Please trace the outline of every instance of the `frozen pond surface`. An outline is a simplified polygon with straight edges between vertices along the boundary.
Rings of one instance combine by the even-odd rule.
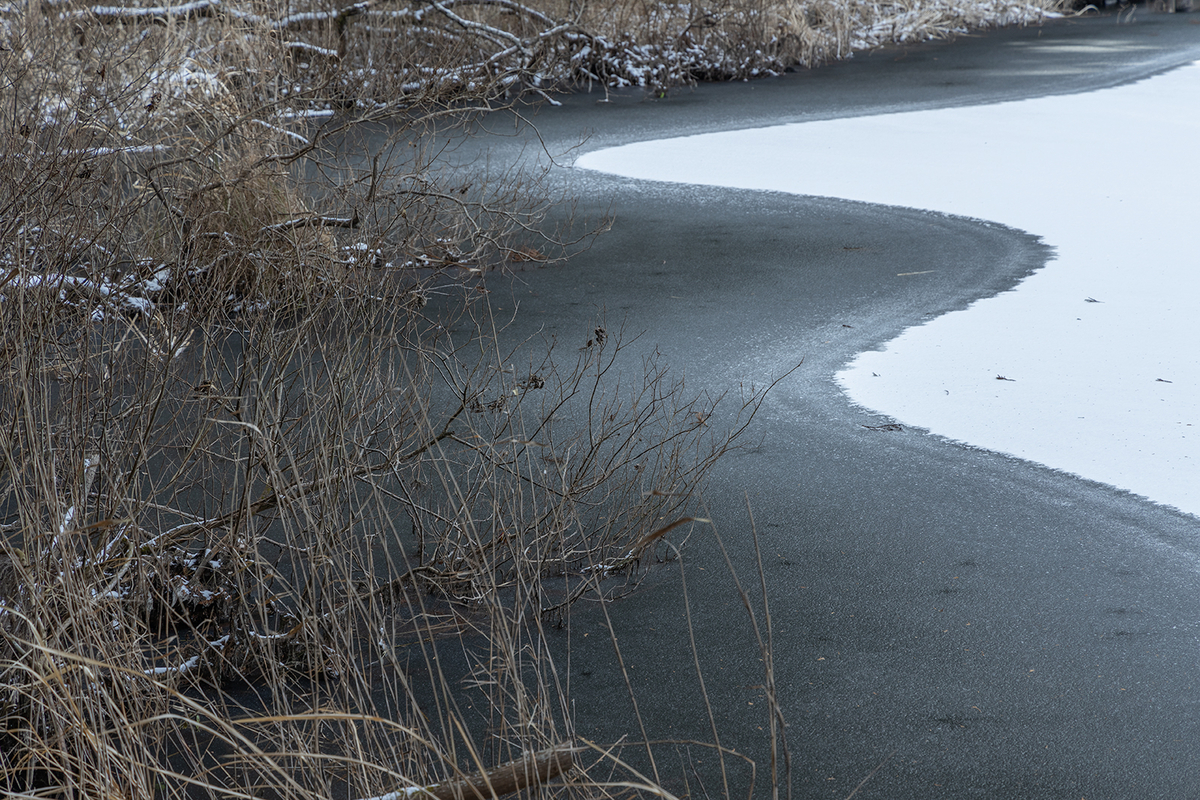
[[[1014,289],[905,331],[879,351],[863,352],[836,377],[854,403],[950,439],[1013,455],[1127,490],[1193,514],[1200,514],[1200,252],[1196,240],[1200,178],[1200,62],[1150,79],[1112,89],[990,105],[841,119],[644,142],[585,154],[576,166],[642,179],[790,192],[925,209],[1000,223],[1040,235],[1058,256]],[[905,280],[937,282],[937,271],[903,274]]]

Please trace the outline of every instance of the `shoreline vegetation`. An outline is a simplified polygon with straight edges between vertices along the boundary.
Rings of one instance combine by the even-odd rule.
[[[747,431],[769,387],[733,386],[720,398],[694,392],[639,342],[601,318],[582,325],[576,340],[505,347],[486,295],[489,272],[561,262],[604,231],[604,220],[551,229],[543,223],[554,204],[537,173],[468,178],[446,155],[480,115],[579,86],[641,87],[655,96],[699,80],[743,79],[817,65],[862,49],[1053,17],[1056,2],[779,2],[659,3],[486,0],[278,4],[208,0],[153,6],[0,2],[0,678],[0,790],[14,797],[487,797],[519,790],[579,798],[673,796],[621,754],[640,747],[636,714],[624,743],[585,743],[573,728],[570,690],[547,629],[568,626],[573,603],[619,598],[653,563],[676,559],[687,535],[712,536],[696,505],[707,474]],[[790,760],[770,677],[770,610],[738,587],[762,655],[771,763],[760,768],[759,786],[786,793]],[[387,126],[389,143],[369,152],[346,152],[343,142],[366,125]]]

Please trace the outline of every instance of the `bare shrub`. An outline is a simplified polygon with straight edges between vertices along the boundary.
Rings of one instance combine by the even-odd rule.
[[[694,395],[651,354],[635,374],[617,372],[631,337],[598,318],[572,342],[501,349],[483,277],[506,261],[559,259],[574,244],[541,228],[546,203],[535,181],[468,182],[439,155],[457,126],[518,97],[584,81],[663,88],[703,78],[744,77],[848,54],[850,49],[1002,19],[1032,21],[1044,6],[1001,5],[977,19],[958,6],[731,2],[718,5],[447,0],[406,7],[366,2],[339,6],[198,2],[155,8],[54,1],[0,6],[0,623],[0,789],[42,796],[365,796],[422,787],[452,797],[495,763],[583,768],[552,791],[599,797],[662,791],[606,750],[585,757],[570,748],[572,715],[543,626],[563,624],[572,603],[587,595],[611,597],[695,520],[690,506],[706,475],[754,416],[762,391],[726,398]],[[364,125],[388,126],[394,146],[360,155],[340,144]]]
[[[946,37],[987,26],[1037,23],[1056,13],[1061,0],[904,0],[886,3],[838,0],[798,3],[775,0],[717,0],[711,3],[654,3],[625,0],[439,0],[418,5],[365,1],[334,6],[312,2],[271,10],[250,4],[197,0],[163,7],[105,6],[63,1],[48,6],[46,25],[68,26],[79,42],[77,66],[60,77],[68,90],[115,62],[89,50],[91,41],[115,38],[99,31],[117,29],[127,51],[135,46],[165,54],[171,67],[140,75],[142,112],[131,105],[124,114],[126,126],[145,116],[186,114],[198,99],[208,103],[232,84],[255,84],[261,102],[287,101],[293,109],[337,109],[475,101],[533,93],[553,102],[546,91],[582,82],[663,89],[700,80],[738,79],[776,73],[794,65],[812,66],[881,45]]]
[[[338,38],[351,14],[278,21],[204,6],[132,13],[53,3],[4,11],[0,124],[0,474],[0,627],[0,785],[6,792],[68,797],[223,795],[298,797],[366,796],[418,786],[453,787],[483,768],[550,748],[555,764],[574,732],[542,625],[562,623],[571,604],[588,593],[611,596],[688,513],[687,503],[756,410],[762,393],[749,391],[717,428],[712,397],[694,396],[653,357],[633,376],[616,372],[628,338],[599,319],[567,345],[568,359],[546,342],[501,350],[483,276],[512,256],[547,261],[572,246],[538,227],[546,203],[525,179],[467,185],[435,156],[452,126],[494,105],[528,66],[490,71],[475,85],[439,72],[386,104],[369,99],[378,86],[348,70],[297,62],[329,44],[348,62],[353,44]],[[387,122],[398,146],[354,160],[336,146],[355,126]],[[583,773],[565,783],[601,797],[609,791]]]

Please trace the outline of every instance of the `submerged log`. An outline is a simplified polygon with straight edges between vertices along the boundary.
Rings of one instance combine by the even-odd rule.
[[[574,765],[574,754],[578,749],[569,745],[561,745],[556,747],[532,753],[483,773],[437,784],[414,793],[415,797],[431,797],[440,800],[491,800],[552,779],[570,770]]]
[[[522,758],[503,764],[488,771],[427,786],[417,786],[371,798],[369,800],[482,800],[492,800],[548,781],[574,768],[574,754],[580,750],[569,744],[562,744],[552,748],[528,754]]]

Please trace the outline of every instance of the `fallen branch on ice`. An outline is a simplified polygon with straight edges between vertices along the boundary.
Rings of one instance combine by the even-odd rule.
[[[574,754],[580,749],[568,743],[528,754],[522,758],[508,762],[488,771],[428,786],[409,788],[363,800],[402,800],[413,797],[440,800],[489,800],[549,781],[574,767]]]

